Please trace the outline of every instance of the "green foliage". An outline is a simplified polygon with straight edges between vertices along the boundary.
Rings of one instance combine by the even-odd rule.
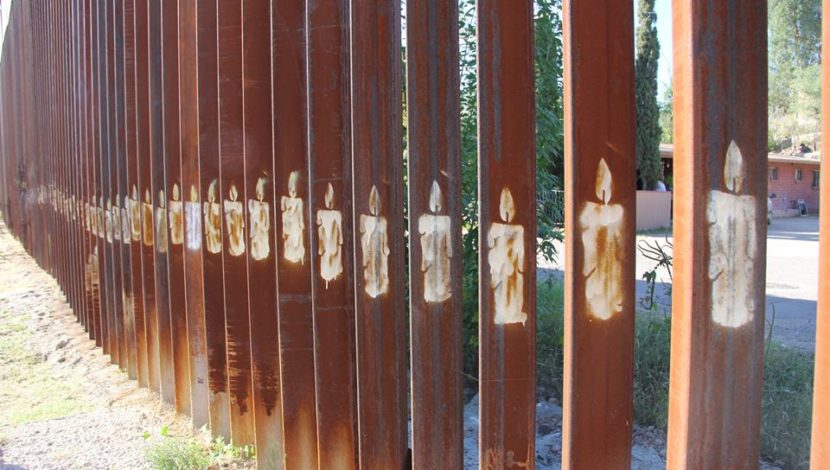
[[[476,53],[477,49],[475,0],[459,0],[460,22],[461,110],[462,178],[463,290],[465,341],[465,373],[472,377],[477,376],[478,320],[478,242],[479,232],[478,223],[477,110]],[[563,160],[562,81],[563,71],[562,48],[561,0],[537,0],[534,10],[536,97],[537,195],[545,195],[562,188]],[[553,241],[562,237],[551,216],[556,211],[544,207],[538,207],[538,252],[547,260],[557,255]],[[540,201],[546,201],[550,198],[536,197]]]
[[[792,137],[817,132],[820,126],[820,71],[818,66],[821,58],[821,0],[770,0],[768,5],[769,17],[769,98],[770,146],[776,149]],[[793,139],[790,143],[797,144],[797,139]]]
[[[662,163],[660,157],[659,148],[662,132],[660,126],[660,110],[657,99],[658,91],[658,83],[657,79],[659,55],[659,45],[656,24],[656,14],[654,10],[654,0],[639,0],[639,24],[637,32],[636,77],[636,117],[637,123],[636,152],[638,172],[638,178],[646,189],[655,189],[657,181],[662,175]]]
[[[171,435],[167,426],[163,426],[157,437],[146,431],[141,435],[147,444],[144,450],[145,457],[153,469],[162,470],[196,470],[231,466],[235,468],[243,462],[253,460],[256,456],[255,449],[252,445],[236,446],[225,442],[221,436],[210,441],[193,438],[180,438]]]
[[[809,465],[812,407],[812,392],[814,360],[811,355],[797,352],[771,342],[767,348],[765,356],[764,389],[762,411],[761,451],[763,457],[776,463],[786,469],[808,469]]]
[[[543,394],[549,395],[561,400],[563,383],[564,335],[564,291],[562,282],[550,276],[548,279],[539,283],[537,290],[537,332],[536,336],[537,364],[537,385],[543,390]]]
[[[659,124],[662,132],[661,137],[661,142],[671,144],[673,143],[673,88],[670,86],[664,91],[664,95],[661,103],[659,104],[660,114]]]
[[[633,402],[635,423],[646,426],[653,425],[665,428],[668,415],[668,404],[670,349],[670,321],[669,317],[659,318],[652,316],[643,316],[636,321],[635,345],[634,381]]]

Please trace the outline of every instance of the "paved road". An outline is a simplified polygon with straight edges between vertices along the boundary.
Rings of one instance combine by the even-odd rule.
[[[801,217],[797,218],[774,219],[769,228],[767,248],[767,300],[766,313],[768,326],[772,326],[774,340],[796,349],[813,352],[815,343],[815,328],[818,270],[818,217]],[[661,283],[656,288],[658,312],[669,314],[671,299],[667,294],[671,289],[667,270],[659,270],[658,279]],[[643,273],[652,268],[656,264],[637,251],[637,298],[642,299],[647,296],[647,285],[642,279]],[[559,260],[553,263],[540,262],[541,276],[552,275],[560,276],[564,265],[564,249]],[[638,243],[661,244],[672,241],[670,233],[638,235]]]

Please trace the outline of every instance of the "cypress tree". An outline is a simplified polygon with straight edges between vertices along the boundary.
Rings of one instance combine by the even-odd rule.
[[[639,22],[637,34],[636,77],[636,118],[637,122],[636,153],[639,183],[646,189],[654,189],[658,180],[662,175],[662,163],[660,157],[659,147],[662,133],[660,126],[660,111],[657,98],[658,88],[657,80],[659,53],[659,45],[656,26],[656,15],[654,9],[655,0],[639,0]]]

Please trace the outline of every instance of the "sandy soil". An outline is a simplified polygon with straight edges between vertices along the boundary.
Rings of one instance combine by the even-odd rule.
[[[164,426],[171,435],[208,439],[203,432],[193,431],[188,417],[176,415],[171,407],[163,405],[156,394],[140,388],[102,354],[78,323],[54,280],[37,266],[4,226],[0,226],[0,469],[136,469],[149,468],[144,450],[148,443],[145,434],[157,435]]]

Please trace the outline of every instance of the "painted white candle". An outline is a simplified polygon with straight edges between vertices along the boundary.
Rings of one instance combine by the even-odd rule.
[[[198,193],[195,186],[191,185],[190,190],[190,199],[185,204],[185,229],[186,249],[193,251],[197,251],[201,249],[202,230],[201,223],[201,205],[198,199]]]
[[[131,230],[129,216],[130,199],[125,195],[123,198],[123,203],[120,210],[121,212],[121,222],[122,240],[124,243],[131,244]]]
[[[208,201],[203,203],[203,213],[205,221],[205,241],[208,252],[214,254],[218,254],[222,252],[222,210],[221,206],[216,200],[218,192],[218,181],[214,180],[209,184],[208,195]]]
[[[527,319],[527,313],[523,312],[523,302],[524,298],[523,279],[525,255],[524,242],[524,227],[511,223],[515,216],[515,207],[513,197],[509,189],[506,187],[501,190],[500,201],[500,214],[502,221],[507,223],[492,223],[487,236],[488,250],[488,262],[490,269],[490,284],[494,296],[495,324],[511,324],[520,323],[524,325]]]
[[[712,298],[711,313],[713,322],[725,327],[738,328],[752,321],[757,307],[753,290],[758,246],[756,237],[757,221],[756,199],[749,195],[741,195],[745,174],[743,158],[737,144],[733,141],[728,148],[724,170],[724,179],[727,192],[712,190],[709,195],[707,210],[707,219],[709,226],[709,274]]]
[[[418,227],[422,253],[421,268],[423,275],[424,300],[429,303],[438,303],[446,301],[452,297],[450,278],[452,252],[451,233],[451,218],[446,215],[438,215],[442,208],[441,191],[437,181],[433,181],[430,193],[429,207],[432,214],[424,214],[419,217]]]
[[[158,201],[159,199],[159,206],[155,210],[155,227],[156,231],[155,235],[156,247],[157,251],[161,253],[166,253],[168,246],[168,237],[167,214],[164,191],[159,191]]]
[[[112,208],[112,204],[110,199],[107,199],[102,214],[104,218],[105,238],[108,243],[113,243],[113,231]]]
[[[248,201],[248,209],[250,224],[250,237],[251,243],[250,250],[252,258],[256,260],[264,260],[269,256],[270,252],[269,232],[270,230],[270,205],[264,201],[266,188],[267,178],[259,178],[256,187],[256,199],[252,199]]]
[[[228,253],[232,256],[241,256],[245,251],[246,247],[244,235],[244,206],[242,202],[237,200],[238,194],[235,185],[231,184],[229,191],[229,198],[224,201],[225,222],[228,239]]]
[[[380,210],[380,197],[377,189],[375,185],[370,190],[369,205],[369,214],[360,214],[360,225],[362,256],[362,262],[364,277],[364,290],[370,297],[375,298],[387,292],[389,288],[388,257],[391,252],[388,242],[387,221],[385,217],[379,216]]]
[[[139,242],[141,239],[141,204],[139,200],[136,186],[134,185],[132,189],[132,194],[129,200],[130,220],[131,234],[133,242]]]
[[[621,283],[622,279],[621,256],[627,250],[622,246],[624,215],[624,208],[618,204],[610,204],[612,193],[612,176],[605,160],[601,159],[598,166],[595,185],[595,192],[599,202],[586,202],[580,214],[579,223],[583,248],[583,275],[586,279],[585,294],[590,314],[597,319],[606,320],[622,310],[623,293]]]
[[[326,209],[317,210],[316,220],[319,240],[318,254],[320,258],[320,274],[327,288],[330,282],[338,278],[343,271],[342,256],[343,235],[342,230],[342,213],[334,208],[334,188],[329,182],[325,196],[325,203]]]
[[[114,203],[110,209],[111,214],[111,218],[113,226],[113,240],[120,240],[122,232],[121,223],[120,210],[118,197],[117,194]]]
[[[304,233],[303,206],[304,208],[303,200],[297,196],[298,190],[297,186],[299,181],[300,171],[294,171],[289,175],[288,186],[289,195],[281,197],[282,225],[283,251],[284,258],[291,263],[298,263],[303,264],[305,255],[303,231]]]
[[[170,242],[174,245],[182,245],[184,241],[184,234],[183,205],[180,197],[180,193],[178,184],[174,184],[172,190],[172,199],[169,203],[168,215],[170,234]]]
[[[144,245],[151,248],[154,244],[154,213],[151,199],[149,189],[145,189],[145,196],[143,205],[142,222],[142,236]]]

